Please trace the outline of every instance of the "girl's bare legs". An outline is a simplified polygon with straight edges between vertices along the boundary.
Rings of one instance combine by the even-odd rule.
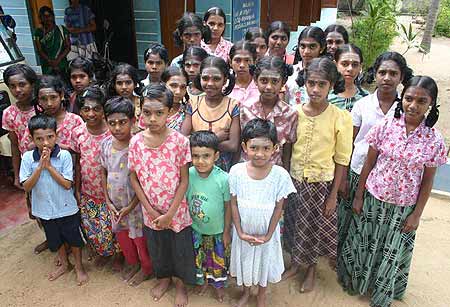
[[[291,278],[295,276],[298,272],[300,267],[298,264],[291,263],[291,264],[290,268],[284,271],[282,275],[282,280],[286,280]]]
[[[80,286],[86,283],[89,279],[87,274],[83,266],[82,261],[82,253],[81,248],[77,247],[71,247],[71,250],[73,255],[75,259],[75,270],[76,272],[78,285]]]
[[[152,288],[151,293],[152,296],[154,301],[159,301],[162,297],[167,291],[169,287],[171,282],[171,278],[170,277],[166,278],[158,279],[158,281],[156,285]]]
[[[243,286],[243,290],[242,295],[238,302],[232,307],[242,307],[246,305],[247,304],[250,297],[250,293],[251,287],[249,287]]]
[[[174,306],[177,307],[186,307],[188,304],[188,295],[187,290],[185,286],[183,281],[177,278],[175,280],[175,302]]]
[[[48,274],[48,278],[51,282],[57,279],[65,273],[71,270],[71,266],[69,262],[64,244],[62,244],[60,248],[58,250],[58,256],[62,265],[58,266],[56,270]]]
[[[267,287],[258,286],[257,303],[257,307],[265,307],[266,305],[266,291]]]
[[[311,264],[313,265],[309,265],[307,269],[306,274],[301,287],[300,292],[304,293],[312,291],[314,288],[315,280],[316,264]]]

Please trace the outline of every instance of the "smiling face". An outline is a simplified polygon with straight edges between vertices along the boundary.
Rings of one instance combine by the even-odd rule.
[[[180,75],[176,75],[171,77],[170,77],[168,81],[166,82],[166,86],[171,90],[174,96],[174,103],[181,103],[182,99],[185,97],[187,89],[187,81],[185,77]]]
[[[186,28],[181,36],[184,45],[184,49],[186,49],[192,46],[200,46],[202,38],[202,33],[200,29],[195,26],[191,26]]]
[[[88,74],[82,70],[80,69],[73,69],[70,73],[70,81],[74,89],[78,94],[82,92],[87,86],[89,86],[90,81],[91,81]]]
[[[200,147],[196,146],[191,148],[192,163],[200,176],[204,178],[208,177],[214,166],[219,157],[219,152],[216,152],[214,149],[206,147]]]
[[[283,81],[281,76],[279,72],[275,70],[264,69],[256,79],[256,84],[260,93],[260,97],[261,101],[273,102],[274,100],[278,100],[278,96],[281,89],[283,85]]]
[[[131,131],[135,121],[135,118],[131,119],[127,117],[125,113],[113,113],[108,116],[107,121],[108,126],[111,133],[118,141],[128,141],[131,137]]]
[[[308,95],[311,103],[321,103],[326,102],[328,95],[332,85],[330,83],[321,73],[315,72],[310,72],[307,77],[306,83],[305,84]]]
[[[154,99],[144,98],[142,106],[142,111],[141,116],[143,120],[145,126],[149,129],[151,133],[155,133],[155,134],[164,132],[166,128],[166,124],[170,109],[167,106],[164,102]]]
[[[252,165],[260,168],[265,166],[269,163],[272,156],[275,152],[277,150],[277,146],[273,144],[269,138],[263,137],[260,137],[248,140],[246,143],[242,143],[243,149]]]
[[[224,18],[218,15],[210,15],[206,23],[207,26],[211,29],[212,39],[215,40],[219,40],[225,30],[225,23]]]
[[[327,48],[327,52],[334,56],[335,53],[337,49],[345,43],[343,36],[341,33],[334,31],[336,32],[331,32],[327,34],[326,40]]]
[[[217,98],[218,96],[222,96],[222,89],[226,82],[226,79],[222,73],[219,68],[213,67],[205,67],[201,73],[200,79],[202,88],[205,93],[207,98],[211,99],[212,98]]]
[[[402,79],[401,71],[399,67],[396,62],[391,60],[387,60],[382,62],[376,72],[376,83],[379,91],[381,92],[390,93],[395,92],[399,84],[401,83]]]
[[[422,121],[430,107],[432,103],[432,99],[427,90],[421,87],[417,86],[411,86],[407,88],[403,96],[402,102],[402,106],[405,113],[406,120],[413,122],[418,122]]]
[[[320,43],[315,40],[316,39],[309,37],[311,38],[305,38],[300,40],[299,45],[299,49],[300,55],[302,59],[303,65],[305,67],[307,67],[311,61],[315,58],[319,57],[320,53],[321,53],[323,48],[321,48]]]
[[[250,65],[254,64],[253,58],[250,52],[246,50],[238,50],[234,56],[231,62],[231,66],[237,77],[244,76],[250,76],[249,68],[249,64]]]
[[[38,95],[38,101],[39,105],[43,108],[45,114],[52,117],[55,117],[58,112],[60,111],[63,97],[63,93],[59,93],[57,92],[52,88],[43,88],[39,90]]]
[[[279,30],[272,32],[269,37],[268,43],[269,47],[270,55],[278,56],[282,57],[285,53],[287,45],[288,45],[289,41],[288,35],[283,31]]]
[[[119,96],[127,98],[132,99],[135,86],[135,84],[132,78],[127,74],[118,74],[116,78],[115,84],[115,88],[116,92]]]
[[[162,60],[159,54],[150,54],[147,59],[145,63],[145,68],[147,72],[151,77],[152,82],[159,82],[161,77],[161,75],[166,67],[166,63]]]
[[[43,150],[45,147],[51,151],[54,147],[56,143],[56,132],[52,129],[35,129],[32,134],[32,138],[34,143],[38,149],[38,150],[41,154]]]
[[[362,68],[359,55],[356,53],[352,52],[348,52],[340,55],[339,59],[336,64],[338,70],[342,75],[347,84],[347,82],[353,83],[356,78],[361,71]]]
[[[24,74],[17,74],[10,77],[9,76],[8,84],[8,88],[11,92],[11,93],[17,101],[19,104],[30,103],[32,98],[33,90],[33,85],[22,75]]]
[[[90,99],[85,99],[83,105],[80,109],[80,115],[86,123],[87,127],[96,127],[102,124],[104,116],[103,107],[101,104],[94,100]]]

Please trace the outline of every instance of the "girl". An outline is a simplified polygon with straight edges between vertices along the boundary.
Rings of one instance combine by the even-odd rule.
[[[205,92],[205,96],[193,97],[188,105],[186,117],[181,130],[184,135],[189,135],[192,131],[207,130],[214,132],[218,137],[220,142],[219,146],[220,154],[217,165],[226,171],[229,171],[232,161],[233,153],[237,151],[239,146],[240,133],[239,114],[239,107],[237,101],[228,97],[234,87],[235,79],[228,65],[222,58],[210,56],[202,62],[200,69],[200,74],[195,81],[196,86]]]
[[[422,214],[431,191],[437,167],[446,163],[446,148],[441,134],[433,127],[437,121],[439,112],[437,105],[438,89],[434,79],[424,76],[416,76],[411,79],[402,92],[401,101],[396,106],[394,117],[386,118],[374,126],[365,137],[370,146],[353,201],[353,211],[359,216],[350,224],[349,233],[343,247],[345,251],[343,258],[348,274],[343,286],[349,293],[364,295],[371,293],[371,306],[388,307],[394,299],[401,299],[405,294],[414,245],[415,235]]]
[[[173,33],[175,44],[179,47],[183,47],[183,51],[192,46],[201,46],[201,42],[209,43],[211,38],[211,31],[209,27],[204,24],[200,17],[190,12],[185,12],[183,16],[177,21],[176,29]],[[170,65],[172,65],[180,67],[183,59],[183,54],[178,55],[180,56],[175,57],[172,61]]]
[[[338,70],[344,78],[345,84],[345,91],[338,94],[331,92],[328,98],[329,103],[335,105],[339,108],[344,110],[351,111],[355,102],[369,94],[367,91],[362,88],[357,80],[357,78],[362,69],[363,56],[361,50],[356,46],[352,44],[347,44],[338,48],[334,54],[336,66]]]
[[[307,271],[299,292],[307,292],[313,290],[315,278],[316,266],[319,256],[325,256],[329,258],[331,267],[335,266],[337,243],[337,219],[336,210],[338,188],[345,168],[349,162],[352,149],[351,126],[351,119],[349,113],[329,104],[327,98],[329,91],[334,88],[336,92],[343,91],[343,81],[339,82],[339,74],[334,63],[328,57],[320,57],[312,60],[305,74],[306,80],[299,78],[299,87],[305,82],[310,101],[297,106],[298,116],[297,141],[293,146],[291,165],[291,175],[298,194],[290,198],[284,214],[285,228],[284,236],[286,248],[291,255],[291,268],[284,273],[284,278],[293,277],[297,272],[300,265],[307,265]]]
[[[251,42],[240,40],[231,48],[229,58],[230,56],[231,66],[236,77],[235,85],[232,92],[228,96],[240,102],[252,101],[253,102],[259,99],[259,92],[250,72],[250,68],[255,64],[257,54],[254,46]]]
[[[113,255],[119,250],[118,245],[115,241],[112,231],[111,219],[102,186],[101,179],[102,169],[99,158],[100,152],[100,143],[105,139],[110,136],[110,132],[104,118],[103,107],[105,99],[103,94],[99,87],[87,87],[80,97],[80,113],[86,123],[76,128],[73,133],[71,148],[77,155],[77,162],[75,168],[75,195],[79,201],[82,227],[90,245],[98,253],[95,263],[98,267],[105,265],[109,257]],[[121,270],[120,258],[117,256],[114,265],[115,270]]]
[[[230,50],[233,45],[231,42],[224,39],[223,36],[225,32],[226,22],[226,16],[224,12],[221,8],[217,7],[212,7],[206,11],[203,18],[203,22],[210,28],[211,32],[211,38],[209,43],[201,42],[201,47],[211,55],[223,58],[226,61],[228,61],[228,57]]]
[[[133,102],[135,108],[135,112],[136,122],[133,132],[134,133],[144,128],[141,123],[139,119],[141,113],[140,106],[140,100],[139,96],[135,94],[135,90],[140,86],[137,69],[130,65],[125,63],[123,63],[116,66],[112,72],[108,87],[108,98],[112,98],[114,96],[120,96],[128,99]]]
[[[368,82],[372,82],[375,78],[377,88],[374,93],[367,96],[356,102],[352,110],[354,147],[349,170],[345,172],[339,189],[340,201],[338,208],[338,254],[337,269],[338,277],[342,284],[346,283],[346,269],[343,261],[344,255],[341,251],[348,234],[349,227],[354,217],[352,210],[352,203],[363,165],[369,149],[369,144],[365,138],[370,129],[385,118],[393,116],[396,105],[395,101],[399,101],[397,89],[400,84],[406,85],[412,76],[412,71],[407,65],[406,61],[403,56],[396,52],[386,52],[377,57],[373,67],[369,68]]]
[[[190,97],[194,98],[197,96],[204,95],[203,91],[196,87],[195,80],[200,74],[200,68],[202,61],[208,57],[208,53],[202,48],[197,46],[193,46],[186,49],[183,54],[181,65],[182,69],[185,71],[189,78],[188,86],[187,91]]]
[[[133,137],[129,144],[128,162],[132,187],[141,203],[144,217],[144,234],[153,264],[153,268],[158,282],[151,292],[154,300],[159,301],[168,289],[174,277],[176,287],[175,306],[187,306],[188,298],[185,283],[195,284],[195,259],[192,240],[191,218],[185,196],[188,186],[188,164],[191,158],[188,139],[178,132],[167,127],[167,118],[173,103],[173,96],[171,91],[164,86],[152,84],[145,88],[142,109],[142,117],[147,128]]]
[[[266,31],[266,42],[268,46],[268,50],[266,55],[270,55],[282,57],[287,64],[294,64],[294,56],[286,54],[286,48],[289,42],[290,34],[290,30],[289,25],[282,21],[275,21],[271,23]]]
[[[33,106],[33,99],[34,87],[37,80],[37,76],[33,69],[27,65],[23,64],[15,64],[6,68],[3,74],[3,79],[11,93],[16,100],[16,104],[12,104],[3,111],[2,120],[2,128],[8,131],[8,136],[10,144],[6,138],[2,138],[2,143],[6,146],[10,145],[11,149],[12,160],[14,175],[14,184],[17,188],[22,189],[19,178],[19,172],[21,159],[21,155],[27,151],[31,145],[31,139],[23,140],[28,128],[28,122],[31,117],[35,115],[35,110]]]
[[[288,80],[286,84],[286,88],[285,101],[294,106],[298,104],[303,104],[308,102],[308,96],[305,86],[299,87],[296,81],[299,75],[303,75],[306,69],[313,59],[325,54],[326,50],[325,34],[321,28],[313,26],[310,26],[303,29],[298,38],[298,43],[296,48],[294,64],[294,73]]]
[[[173,105],[169,113],[167,125],[168,127],[177,131],[180,131],[182,123],[183,123],[185,116],[187,101],[189,100],[189,96],[187,94],[187,87],[188,77],[185,71],[178,67],[172,66],[168,66],[162,74],[161,79],[172,92],[173,94]]]
[[[258,285],[257,306],[266,306],[266,291],[268,282],[273,283],[279,282],[284,268],[279,227],[278,223],[281,216],[285,200],[290,193],[295,193],[295,189],[287,171],[280,166],[274,165],[270,162],[271,158],[277,147],[277,132],[275,126],[269,121],[261,119],[252,119],[244,128],[242,135],[242,146],[248,157],[249,161],[240,163],[233,166],[230,172],[229,181],[231,196],[231,206],[233,223],[234,227],[231,252],[230,275],[237,278],[237,286],[243,286],[243,295],[235,306],[239,307],[246,306],[250,296],[251,285]]]
[[[151,83],[159,83],[161,80],[161,76],[164,70],[169,64],[169,57],[167,49],[163,45],[157,44],[151,44],[144,52],[144,57],[145,69],[148,74],[146,78],[141,83],[145,86]]]
[[[256,65],[254,73],[254,79],[257,85],[259,94],[257,100],[241,100],[241,112],[240,116],[241,130],[251,120],[255,118],[260,118],[265,119],[273,123],[276,126],[278,143],[277,149],[271,158],[271,162],[284,167],[285,169],[289,170],[292,144],[296,142],[296,132],[298,115],[295,109],[283,101],[279,97],[279,92],[284,85],[288,77],[292,72],[292,66],[285,64],[281,58],[274,56],[265,56]],[[248,158],[243,151],[243,157],[245,161]]]
[[[77,98],[91,82],[94,76],[94,69],[92,61],[88,59],[80,57],[77,57],[69,63],[69,68],[70,80],[72,87],[74,91],[69,97],[69,105],[67,111],[72,113],[79,114],[79,110],[77,102]]]
[[[143,234],[143,219],[141,207],[132,187],[129,178],[129,170],[127,166],[128,160],[128,150],[129,142],[132,136],[131,132],[134,122],[134,108],[128,99],[121,97],[114,97],[107,102],[104,108],[105,117],[110,131],[112,135],[104,139],[101,144],[100,159],[102,166],[102,184],[105,199],[111,214],[112,222],[112,229],[119,243],[129,267],[123,270],[122,277],[129,285],[136,286],[148,278],[152,272],[152,266]]]
[[[245,40],[246,40],[254,44],[256,49],[257,54],[257,58],[255,62],[261,58],[266,54],[268,48],[267,45],[267,40],[266,36],[264,32],[261,28],[253,28],[248,31],[245,35]]]
[[[349,44],[349,36],[347,31],[344,26],[336,24],[332,24],[327,27],[324,32],[325,32],[326,42],[327,48],[327,52],[331,57],[333,59],[338,48],[345,44]]]

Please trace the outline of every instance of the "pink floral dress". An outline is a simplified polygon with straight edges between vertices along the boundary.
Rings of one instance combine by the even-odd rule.
[[[18,144],[19,150],[22,154],[26,152],[30,146],[29,142],[24,142],[24,137],[28,130],[28,123],[31,117],[35,115],[34,107],[27,111],[21,111],[16,105],[12,105],[4,110],[2,118],[2,127],[6,130],[15,133],[18,139]]]
[[[169,209],[180,182],[180,169],[185,165],[191,161],[189,142],[187,138],[175,130],[171,130],[165,141],[157,148],[151,148],[146,145],[145,146],[143,132],[138,133],[130,141],[128,157],[128,165],[130,172],[136,172],[137,177],[144,192],[151,205],[154,209],[162,214],[166,213]],[[187,201],[183,198],[169,228],[175,232],[179,232],[193,223],[189,213]],[[145,225],[150,228],[155,229],[152,223],[153,219],[149,213],[142,206]]]
[[[221,37],[219,42],[214,52],[213,52],[207,44],[202,40],[201,42],[201,46],[208,54],[219,57],[223,58],[226,62],[228,62],[229,54],[230,50],[233,45],[233,43],[224,39],[225,38]]]

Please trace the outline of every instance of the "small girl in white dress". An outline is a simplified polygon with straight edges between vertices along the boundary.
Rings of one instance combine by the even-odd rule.
[[[258,285],[257,306],[265,306],[266,300],[265,295],[268,282],[275,283],[280,281],[284,268],[280,236],[279,221],[282,214],[283,203],[290,193],[296,192],[289,174],[285,169],[270,162],[271,155],[278,149],[276,128],[271,122],[260,119],[253,119],[247,123],[242,132],[242,146],[249,160],[235,165],[230,170],[229,179],[232,215],[234,227],[231,254],[230,272],[231,276],[236,277],[238,286],[243,285],[243,295],[235,306],[240,307],[246,305],[250,296],[250,286]]]

